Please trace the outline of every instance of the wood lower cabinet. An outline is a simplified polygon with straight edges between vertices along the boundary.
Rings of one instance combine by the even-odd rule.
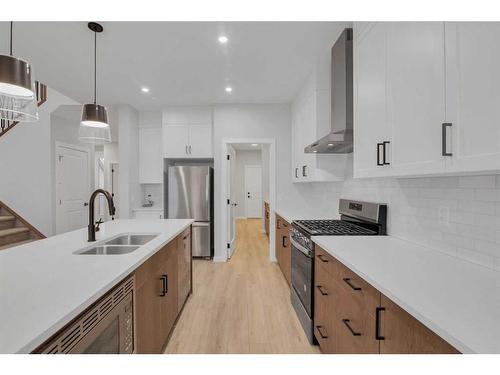
[[[191,273],[192,265],[191,240],[191,229],[187,228],[177,239],[178,263],[178,312],[180,312],[191,291],[192,285]]]
[[[315,292],[314,333],[323,353],[352,354],[389,354],[393,353],[420,354],[445,354],[458,353],[458,351],[437,335],[414,318],[347,267],[318,246],[316,246],[315,267]]]
[[[186,301],[180,299],[180,295],[184,295],[186,290],[191,291],[191,259],[187,262],[190,266],[185,265],[187,253],[191,254],[191,244],[190,237],[183,239],[185,232],[166,245],[144,263],[135,271],[136,285],[135,317],[136,327],[136,352],[140,354],[150,354],[161,353],[180,312],[180,304]],[[189,249],[179,248],[180,242],[188,244]],[[190,234],[190,227],[187,232]]]
[[[291,285],[291,249],[289,236],[290,226],[288,222],[278,215],[276,215],[276,222],[275,243],[276,255],[279,266],[283,274],[289,285]]]
[[[456,354],[457,350],[418,321],[384,295],[382,293],[381,298],[381,306],[383,309],[380,313],[381,328],[380,331],[384,339],[380,341],[380,354]]]

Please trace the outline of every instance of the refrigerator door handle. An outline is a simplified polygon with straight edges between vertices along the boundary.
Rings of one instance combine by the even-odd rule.
[[[205,178],[205,196],[206,196],[205,198],[207,202],[209,201],[209,197],[210,183],[210,177],[208,173]]]

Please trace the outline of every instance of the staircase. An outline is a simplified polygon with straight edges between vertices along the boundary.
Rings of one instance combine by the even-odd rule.
[[[0,250],[2,250],[44,238],[46,237],[25,220],[6,205],[0,201]]]
[[[36,80],[35,86],[37,105],[39,107],[46,102],[47,98],[47,86],[37,81]],[[0,122],[0,137],[5,134],[19,123],[18,121],[12,121],[1,119]]]

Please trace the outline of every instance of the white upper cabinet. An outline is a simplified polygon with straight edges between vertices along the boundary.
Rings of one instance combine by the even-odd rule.
[[[161,128],[139,128],[139,183],[162,183],[163,175],[163,163],[161,137]]]
[[[212,131],[212,111],[211,107],[205,106],[182,106],[180,107],[170,107],[164,110],[163,117],[163,155],[167,158],[213,158]]]
[[[344,180],[347,160],[347,155],[337,154],[319,154],[305,153],[304,148],[321,137],[329,133],[331,128],[330,121],[330,115],[331,107],[330,94],[329,83],[329,68],[315,72],[307,81],[291,105],[292,125],[292,182],[296,183],[307,182],[338,181]]]
[[[354,177],[380,176],[387,173],[387,169],[381,168],[383,161],[383,142],[390,142],[392,138],[392,133],[387,117],[386,76],[387,54],[386,55],[387,30],[382,24],[372,23],[360,23],[363,27],[358,30],[355,26],[353,53],[354,104],[354,158]],[[389,163],[388,147],[386,143],[386,163]]]
[[[390,146],[393,175],[405,174],[409,172],[413,174],[440,173],[444,172],[446,160],[442,155],[441,148],[442,123],[445,122],[445,71],[444,48],[444,24],[437,22],[397,22],[387,24],[387,90],[388,120],[392,129],[392,138]]]
[[[500,170],[500,113],[497,109],[500,101],[500,25],[496,23],[466,23],[448,24],[436,22],[411,22],[407,23],[355,23],[354,56],[354,177],[439,175],[460,172],[482,172]]]
[[[460,23],[446,23],[446,55],[447,65],[446,70],[447,110],[446,121],[451,123],[448,134],[449,140],[448,152],[452,153],[447,167],[450,172],[485,171],[500,171],[500,22],[462,22]]]

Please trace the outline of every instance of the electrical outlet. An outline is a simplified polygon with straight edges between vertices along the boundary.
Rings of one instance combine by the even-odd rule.
[[[450,221],[450,209],[447,207],[440,207],[438,211],[438,219],[440,224],[442,224],[449,225]]]

